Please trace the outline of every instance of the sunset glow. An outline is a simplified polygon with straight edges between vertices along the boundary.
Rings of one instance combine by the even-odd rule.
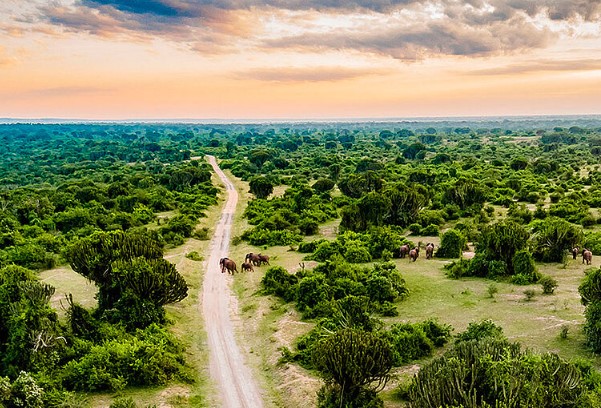
[[[601,114],[601,4],[595,0],[582,1],[435,0],[425,2],[414,0],[265,1],[201,0],[79,0],[35,1],[4,0],[0,5],[0,117],[29,118],[150,119],[340,118],[557,114]]]

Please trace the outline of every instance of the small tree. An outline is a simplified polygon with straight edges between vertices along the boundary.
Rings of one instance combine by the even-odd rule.
[[[251,179],[249,183],[250,192],[256,196],[256,198],[262,199],[266,199],[273,191],[274,186],[272,182],[268,178],[264,176],[256,176]]]
[[[147,235],[130,234],[121,231],[113,233],[100,233],[74,243],[68,251],[67,257],[74,270],[95,283],[98,288],[98,308],[102,312],[115,310],[119,313],[115,316],[125,321],[129,328],[144,327],[153,322],[158,322],[164,319],[163,305],[180,301],[187,296],[187,284],[174,265],[162,258],[162,248]]]
[[[365,405],[356,405],[360,396],[367,394],[373,395],[385,386],[390,377],[389,373],[393,365],[393,355],[388,342],[372,333],[354,329],[343,329],[322,340],[315,349],[312,356],[314,365],[321,373],[331,394],[337,394],[335,399],[341,406],[350,407],[356,407]]]
[[[601,351],[601,267],[587,273],[582,283],[579,287],[579,292],[581,296],[581,303],[586,306],[585,313],[586,322],[584,328],[585,333],[587,337],[587,344],[596,352]]]
[[[538,260],[544,262],[564,262],[569,250],[583,241],[583,235],[582,228],[570,223],[563,219],[556,217],[551,217],[540,221],[534,226],[534,257]]]
[[[463,248],[466,246],[467,240],[458,230],[454,229],[450,229],[443,234],[441,238],[441,242],[436,254],[437,257],[448,258],[457,258],[461,256]]]
[[[531,254],[528,250],[519,250],[513,258],[514,277],[519,276],[524,283],[531,283],[539,281],[540,276],[536,269],[535,263],[533,258]]]
[[[503,262],[505,270],[504,273],[511,275],[515,274],[513,262],[515,254],[519,251],[526,248],[529,234],[522,226],[512,221],[506,221],[486,227],[482,230],[480,238],[477,243],[476,250],[476,254],[478,258],[483,260],[486,266],[492,261],[498,261]],[[492,276],[489,270],[488,276]]]

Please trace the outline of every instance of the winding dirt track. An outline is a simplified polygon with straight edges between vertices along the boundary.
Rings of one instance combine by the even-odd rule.
[[[250,369],[245,365],[244,358],[235,340],[232,323],[230,317],[230,299],[232,295],[228,282],[228,276],[221,273],[218,260],[228,255],[232,224],[238,198],[238,194],[234,186],[218,166],[214,156],[207,156],[208,161],[225,186],[227,193],[227,200],[216,228],[210,246],[210,251],[203,285],[202,306],[208,340],[210,372],[212,380],[218,385],[221,402],[220,407],[231,408],[245,407],[252,408],[260,408],[264,406],[259,389],[252,376]]]

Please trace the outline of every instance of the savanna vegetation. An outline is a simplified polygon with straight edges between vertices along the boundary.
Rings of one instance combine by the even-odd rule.
[[[438,244],[433,256],[444,260],[446,279],[488,279],[490,299],[495,299],[497,281],[513,287],[540,285],[543,294],[552,296],[559,284],[555,278],[542,272],[566,266],[573,248],[589,248],[597,255],[596,241],[601,221],[597,196],[600,190],[599,165],[600,124],[562,126],[558,123],[513,123],[420,124],[330,124],[249,131],[233,140],[225,140],[222,165],[250,184],[250,192],[255,196],[244,212],[251,227],[238,238],[261,247],[288,246],[299,252],[303,260],[317,262],[317,266],[292,272],[278,266],[268,269],[261,282],[262,291],[292,305],[304,321],[313,323],[313,328],[282,351],[281,364],[295,363],[320,375],[324,381],[316,402],[319,407],[350,406],[383,406],[379,392],[396,368],[431,355],[434,346],[445,346],[446,354],[426,365],[420,373],[460,370],[464,368],[445,366],[469,355],[466,367],[482,364],[477,373],[498,370],[500,378],[444,378],[458,388],[456,396],[437,400],[433,394],[449,395],[450,390],[417,376],[405,391],[397,393],[409,406],[565,406],[566,400],[575,406],[598,406],[598,378],[592,361],[569,362],[556,354],[536,354],[503,337],[490,340],[478,337],[447,347],[453,328],[442,320],[408,321],[400,310],[413,291],[403,277],[403,270],[396,261],[402,244],[425,251],[426,243],[434,240]],[[595,275],[591,271],[580,290],[586,307],[583,352],[596,349]],[[322,236],[319,228],[333,219],[340,219],[335,236]],[[524,389],[519,389],[509,380],[523,375]],[[524,301],[533,301],[536,291],[526,288]],[[346,364],[366,366],[361,374],[351,371]],[[516,372],[500,373],[499,365],[510,367]],[[259,192],[256,187],[259,180],[270,187]],[[354,358],[369,359],[359,363]]]
[[[308,327],[278,352],[279,365],[294,365],[322,382],[312,404],[321,407],[492,407],[547,406],[601,407],[601,385],[595,353],[599,351],[601,282],[597,268],[569,279],[583,304],[582,325],[573,326],[585,340],[572,346],[591,358],[569,359],[561,348],[534,351],[505,336],[505,328],[490,320],[468,322],[453,328],[444,310],[459,310],[450,304],[434,307],[439,294],[468,306],[469,289],[446,296],[457,284],[488,287],[489,308],[503,308],[498,290],[525,292],[524,309],[537,301],[536,287],[549,298],[563,289],[554,272],[568,267],[572,248],[591,249],[594,259],[601,254],[601,122],[587,117],[473,122],[303,123],[229,125],[177,124],[24,124],[0,126],[6,152],[0,160],[0,403],[8,407],[81,406],[81,394],[194,380],[184,345],[170,328],[171,320],[164,306],[185,300],[190,287],[174,265],[164,258],[165,250],[182,245],[188,238],[206,239],[209,232],[196,226],[218,195],[208,167],[199,157],[208,152],[218,157],[222,168],[239,178],[253,198],[242,211],[247,227],[233,242],[259,251],[284,253],[302,268],[275,260],[249,289],[268,298],[274,310],[286,307]],[[96,304],[85,308],[72,296],[65,296],[63,314],[49,306],[56,289],[38,279],[39,271],[66,264],[95,285]],[[433,307],[422,314],[437,318],[414,318],[414,299],[424,296],[426,282],[414,279],[423,270],[441,282],[428,296]],[[399,258],[401,245],[422,250],[415,262]],[[428,242],[435,242],[434,260],[424,260]],[[422,368],[413,375],[397,377],[414,364]],[[114,405],[135,406],[135,401],[120,399]],[[189,259],[203,259],[204,253],[191,253]]]

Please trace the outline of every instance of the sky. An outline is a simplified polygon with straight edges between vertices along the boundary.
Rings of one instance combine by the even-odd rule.
[[[108,120],[133,119],[299,119],[601,114],[601,0],[372,0],[0,0],[0,118],[60,118]]]

